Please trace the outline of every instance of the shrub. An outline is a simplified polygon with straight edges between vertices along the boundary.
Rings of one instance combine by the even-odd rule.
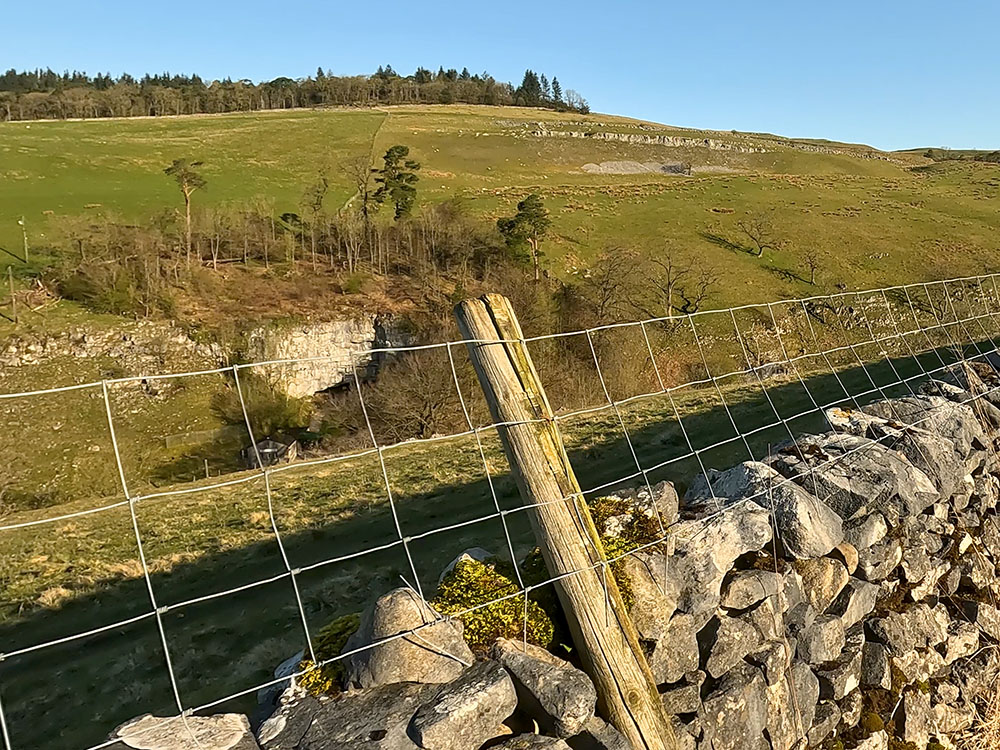
[[[240,385],[248,416],[256,439],[297,431],[308,424],[311,406],[307,399],[295,399],[276,386],[260,376],[249,373],[240,375]],[[238,391],[234,382],[228,382],[223,390],[215,393],[211,401],[211,408],[214,414],[228,424],[245,425],[245,418]]]
[[[444,578],[431,605],[442,614],[457,615],[464,625],[464,636],[470,647],[479,653],[486,652],[498,638],[525,639],[534,644],[548,648],[554,640],[555,630],[552,619],[539,603],[529,596],[527,602],[527,626],[525,630],[525,597],[517,594],[519,590],[512,566],[496,558],[485,561],[462,560]],[[479,607],[470,613],[464,611],[474,607]]]

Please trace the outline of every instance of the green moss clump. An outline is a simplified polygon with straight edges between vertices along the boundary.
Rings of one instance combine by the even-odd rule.
[[[870,710],[862,716],[860,726],[866,736],[868,736],[884,730],[885,724],[880,715]]]
[[[547,649],[554,641],[555,630],[552,619],[539,603],[530,596],[527,600],[527,622],[525,623],[525,596],[520,594],[512,566],[495,557],[483,562],[467,559],[461,560],[444,578],[438,588],[437,594],[430,604],[442,614],[457,615],[464,625],[464,637],[472,650],[483,654],[499,638],[523,639]]]
[[[651,552],[667,552],[659,546],[664,542],[664,531],[655,513],[649,514],[640,506],[629,500],[613,497],[601,497],[588,501],[588,506],[595,525],[599,533],[603,532],[609,519],[613,517],[625,517],[618,536],[601,535],[601,540],[606,557],[615,560],[609,566],[617,584],[626,608],[630,610],[634,603],[634,596],[629,578],[625,575],[624,556],[633,551],[642,548]]]
[[[335,619],[319,630],[314,639],[313,649],[316,657],[321,663],[339,656],[349,638],[358,630],[360,623],[360,614],[352,613]],[[304,659],[299,666],[299,670],[305,672],[297,679],[297,683],[313,695],[337,694],[341,691],[345,676],[343,661],[339,660],[320,666],[309,659]]]

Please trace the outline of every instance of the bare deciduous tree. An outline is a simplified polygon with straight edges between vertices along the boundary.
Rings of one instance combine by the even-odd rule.
[[[739,229],[750,239],[756,250],[755,255],[761,258],[766,250],[777,250],[782,247],[783,241],[775,226],[772,211],[748,212],[745,217],[736,222]]]
[[[809,282],[812,286],[816,284],[816,274],[822,264],[824,254],[813,246],[808,246],[803,253],[802,259],[809,273]]]
[[[694,263],[689,259],[680,257],[674,249],[667,249],[663,254],[647,259],[643,273],[645,285],[640,297],[632,299],[635,306],[652,318],[676,314],[691,314],[697,311],[711,294],[719,279],[717,272],[712,267]]]
[[[360,213],[367,228],[370,218],[370,210],[373,202],[372,171],[371,161],[369,155],[362,155],[345,161],[341,165],[341,172],[349,179],[356,189],[356,197],[360,203]]]

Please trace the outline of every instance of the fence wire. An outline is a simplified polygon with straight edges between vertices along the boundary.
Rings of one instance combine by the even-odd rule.
[[[68,643],[81,649],[88,639],[146,621],[155,622],[176,715],[165,718],[149,732],[178,721],[197,747],[200,743],[187,718],[286,682],[287,676],[232,688],[227,694],[200,703],[185,696],[172,654],[166,615],[287,580],[301,626],[304,650],[313,666],[324,667],[394,639],[415,638],[435,649],[420,633],[445,617],[326,659],[319,659],[300,584],[301,575],[390,550],[401,552],[406,563],[404,582],[423,602],[427,600],[422,582],[434,579],[419,568],[411,546],[440,534],[497,521],[502,534],[496,539],[510,557],[517,590],[449,615],[458,618],[505,600],[524,601],[523,637],[527,640],[529,595],[566,577],[599,571],[608,603],[607,568],[625,557],[668,544],[678,520],[663,519],[656,505],[653,476],[693,463],[714,500],[714,510],[702,517],[714,518],[726,511],[712,489],[711,468],[724,469],[743,460],[760,461],[772,450],[771,432],[797,450],[804,431],[799,425],[822,422],[824,430],[838,431],[827,410],[845,403],[858,410],[868,401],[918,393],[920,385],[933,379],[948,380],[956,367],[972,362],[992,369],[994,379],[985,392],[971,394],[964,402],[974,406],[1000,389],[999,294],[996,274],[825,295],[606,324],[582,330],[531,336],[511,343],[533,350],[580,340],[596,382],[594,403],[558,410],[553,421],[562,432],[588,420],[608,418],[609,429],[620,432],[627,458],[618,473],[579,492],[550,502],[568,503],[574,508],[613,489],[634,485],[646,491],[660,533],[656,539],[615,557],[589,548],[590,566],[530,584],[522,577],[511,520],[542,504],[503,507],[484,438],[507,427],[544,421],[475,424],[471,395],[463,390],[456,354],[470,345],[499,343],[463,339],[428,345],[371,348],[355,353],[354,361],[437,353],[445,357],[465,428],[453,432],[382,444],[373,425],[363,379],[356,367],[353,382],[368,444],[346,453],[309,455],[286,464],[268,465],[259,451],[241,374],[273,372],[283,366],[332,362],[334,357],[271,360],[189,372],[157,373],[0,395],[0,403],[64,393],[100,393],[122,497],[70,512],[34,515],[0,525],[0,537],[29,531],[56,533],[52,525],[127,508],[149,610],[114,622],[0,652],[0,664],[8,665]],[[115,388],[157,381],[229,376],[236,391],[257,468],[217,480],[137,492],[124,462],[111,393]],[[224,502],[229,489],[254,482],[262,482],[270,532],[283,567],[280,572],[217,591],[172,602],[160,601],[147,559],[147,531],[139,521],[138,508],[181,496],[210,496]],[[382,485],[379,500],[389,508],[394,534],[358,549],[295,566],[281,532],[272,480],[286,472],[358,461],[376,459]],[[490,508],[488,513],[408,533],[391,480],[386,457],[470,437],[476,444],[469,476],[484,475]],[[616,398],[616,377],[602,360],[598,338],[626,333],[639,334],[641,356],[627,365],[655,387]],[[5,750],[21,750],[10,707],[19,685],[9,677],[0,683],[0,734]],[[672,454],[665,446],[642,449],[637,436],[643,420],[677,427],[683,446]],[[691,420],[718,406],[731,435],[704,442]],[[880,444],[887,435],[810,466],[812,491],[823,499],[814,472]],[[762,423],[749,427],[737,412],[749,402],[746,392],[758,393]],[[809,406],[782,413],[782,390],[799,387]],[[775,550],[780,541],[769,498],[774,489],[793,480],[784,478],[748,499],[771,508]],[[663,364],[682,353],[693,363],[686,378],[668,375]],[[707,405],[682,410],[679,397],[697,393]],[[716,466],[720,450],[742,455]],[[114,726],[98,726],[93,733],[107,736]],[[89,745],[89,750],[111,746],[115,739]],[[659,403],[655,411],[637,416],[637,410]],[[851,374],[863,380],[857,388],[847,384]],[[904,362],[912,360],[916,372],[905,374]],[[877,375],[876,367],[892,374],[887,381]],[[755,450],[752,443],[766,440],[766,449]],[[835,399],[816,389],[837,390]],[[644,461],[650,451],[663,455]],[[929,415],[910,424],[919,427]]]

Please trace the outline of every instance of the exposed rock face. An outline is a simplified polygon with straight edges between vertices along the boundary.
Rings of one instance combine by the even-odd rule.
[[[343,658],[348,684],[361,689],[400,682],[443,683],[452,681],[475,659],[462,636],[462,624],[459,620],[443,619],[432,609],[410,589],[400,588],[383,595],[363,613],[359,629],[346,643],[344,653],[364,649]],[[405,637],[391,638],[414,629],[421,628]]]
[[[254,370],[280,385],[289,396],[300,398],[350,382],[356,377],[367,378],[373,376],[386,357],[384,353],[369,351],[394,346],[406,346],[410,341],[409,333],[401,322],[369,315],[323,323],[310,323],[291,326],[268,326],[253,331],[248,338],[248,356],[254,361],[275,363]],[[292,359],[305,361],[281,362]]]

